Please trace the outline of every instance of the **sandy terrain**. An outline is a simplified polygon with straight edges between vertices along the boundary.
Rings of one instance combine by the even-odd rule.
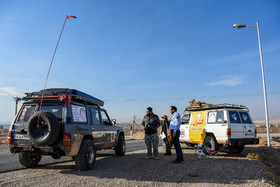
[[[96,164],[94,169],[89,171],[76,171],[74,162],[70,162],[43,166],[32,169],[25,169],[3,173],[0,174],[0,186],[91,186],[203,186],[265,186],[276,185],[267,176],[267,166],[261,160],[250,160],[245,157],[249,152],[260,152],[262,148],[254,146],[248,146],[240,155],[234,156],[223,153],[218,153],[218,155],[213,157],[208,157],[204,156],[200,159],[197,158],[197,152],[192,149],[183,149],[185,161],[180,164],[172,164],[171,161],[175,159],[175,153],[171,156],[163,156],[164,148],[160,147],[160,160],[149,159],[145,160],[146,150],[130,152],[125,157],[119,157],[112,155],[102,155],[97,158]],[[176,151],[173,149],[173,153]]]

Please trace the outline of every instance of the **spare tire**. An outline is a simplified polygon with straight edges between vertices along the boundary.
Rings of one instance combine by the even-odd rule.
[[[27,125],[27,133],[30,139],[35,145],[42,146],[46,146],[50,145],[56,141],[59,135],[60,131],[60,126],[59,122],[57,118],[53,113],[46,111],[41,111],[40,113],[38,112],[34,113],[30,118]],[[38,122],[39,114],[40,115],[39,124]]]

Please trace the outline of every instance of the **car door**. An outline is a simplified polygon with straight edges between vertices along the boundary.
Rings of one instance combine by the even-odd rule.
[[[101,121],[100,115],[99,113],[99,109],[95,108],[90,108],[91,114],[91,121],[90,125],[92,132],[92,134],[94,138],[94,142],[97,149],[101,149],[104,142],[105,130],[105,128]]]
[[[244,127],[241,121],[240,116],[238,111],[228,111],[229,119],[228,117],[229,121],[229,126],[231,129],[231,138],[234,139],[240,139],[244,138]]]
[[[244,138],[254,138],[255,136],[255,128],[254,124],[253,124],[248,112],[244,111],[239,111],[239,112],[241,119],[244,129]]]
[[[101,118],[105,129],[104,134],[105,132],[104,141],[104,147],[106,148],[110,148],[114,146],[116,139],[116,134],[117,136],[115,128],[112,123],[108,115],[105,110],[100,110]]]
[[[218,110],[212,110],[208,112],[207,123],[206,128],[206,132],[208,132],[213,133],[217,141],[226,141],[228,137],[227,136],[225,132],[227,132],[227,127],[228,129],[227,122],[227,115],[225,111],[220,109]]]
[[[190,113],[184,113],[184,115],[182,117],[182,122],[180,128],[180,134],[181,132],[180,138],[180,142],[190,142],[189,135],[189,130],[190,124],[189,126],[190,117]]]

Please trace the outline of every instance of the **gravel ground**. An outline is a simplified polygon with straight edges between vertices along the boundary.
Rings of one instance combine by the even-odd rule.
[[[97,157],[95,168],[89,171],[76,171],[74,162],[70,162],[43,166],[33,169],[25,169],[3,173],[0,174],[0,186],[269,186],[275,184],[267,178],[261,162],[257,160],[247,160],[246,155],[250,152],[255,152],[258,147],[252,146],[248,146],[239,156],[230,156],[225,153],[220,153],[216,156],[212,157],[206,157],[204,156],[200,159],[197,158],[197,153],[192,149],[183,149],[185,162],[178,164],[169,163],[175,159],[175,154],[171,156],[163,156],[164,148],[160,147],[160,160],[149,159],[145,160],[146,150],[135,151],[129,153],[123,157],[118,157],[111,154],[105,154]],[[172,152],[175,153],[173,148]]]

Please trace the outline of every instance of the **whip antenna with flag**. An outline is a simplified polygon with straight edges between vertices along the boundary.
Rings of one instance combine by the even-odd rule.
[[[69,16],[67,15],[65,20],[61,31],[56,45],[51,61],[47,75],[44,87],[42,94],[40,105],[39,109],[39,113],[38,118],[37,127],[39,126],[39,122],[41,110],[43,100],[44,94],[48,79],[49,75],[52,65],[56,52],[59,42],[65,26],[67,20],[71,18],[77,19],[76,18],[78,17],[74,16]]]

